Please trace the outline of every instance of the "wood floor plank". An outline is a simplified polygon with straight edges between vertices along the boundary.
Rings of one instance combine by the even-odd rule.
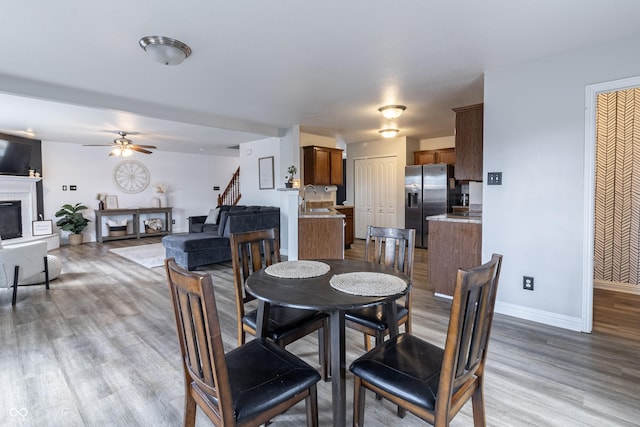
[[[63,247],[52,252],[62,260],[63,269],[60,278],[53,281],[48,292],[41,286],[20,287],[16,308],[11,308],[11,290],[0,290],[0,425],[33,426],[150,426],[175,426],[183,424],[183,382],[176,331],[163,267],[149,269],[107,251],[111,247],[120,247],[142,242],[116,241],[103,244],[87,243],[77,247]],[[592,334],[582,334],[496,314],[488,357],[485,389],[488,426],[640,426],[640,335],[630,332],[639,313],[632,300],[605,294],[603,301],[609,301],[630,320],[615,326],[615,311],[605,307],[596,311],[604,321]],[[426,250],[419,250],[414,266],[413,332],[416,336],[444,345],[450,301],[435,297],[426,284]],[[201,269],[213,276],[225,347],[228,351],[236,347],[236,325],[231,263],[222,263]],[[394,406],[367,393],[365,418],[367,426],[421,426],[426,424],[409,413],[405,419],[396,418]],[[318,368],[317,337],[313,335],[289,345],[287,349]],[[331,382],[318,384],[319,419],[321,426],[331,426]],[[305,424],[304,405],[298,405],[272,421],[274,426],[297,426]],[[363,353],[362,335],[349,329],[346,334],[347,364]],[[451,426],[472,426],[471,405],[466,405]],[[347,419],[351,420],[352,376],[347,374]],[[363,254],[362,241],[357,241],[345,256],[360,259]],[[197,426],[210,426],[206,418],[199,412]],[[143,244],[158,242],[159,238],[148,238]]]

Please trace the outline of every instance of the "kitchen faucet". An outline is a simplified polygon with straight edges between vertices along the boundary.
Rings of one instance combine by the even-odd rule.
[[[302,206],[303,212],[306,212],[307,211],[306,200],[306,191],[308,187],[310,187],[314,194],[318,194],[316,189],[315,189],[313,184],[308,184],[304,186],[302,192]]]

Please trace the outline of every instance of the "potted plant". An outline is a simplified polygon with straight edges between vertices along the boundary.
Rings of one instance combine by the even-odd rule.
[[[287,180],[285,183],[285,187],[288,188],[292,188],[295,175],[297,173],[297,169],[295,165],[292,165],[288,167],[287,171],[289,175],[287,176]]]
[[[69,239],[69,245],[78,245],[82,243],[82,233],[90,221],[90,220],[84,217],[81,211],[88,209],[87,206],[78,203],[73,206],[69,204],[64,204],[60,210],[55,213],[55,217],[63,217],[55,223],[61,229],[70,232]]]

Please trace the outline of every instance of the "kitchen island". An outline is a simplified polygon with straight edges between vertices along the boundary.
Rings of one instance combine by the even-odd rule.
[[[298,213],[298,259],[302,260],[307,259],[344,259],[344,237],[345,215],[332,208],[310,208],[312,209],[302,210]]]
[[[458,268],[470,268],[481,264],[482,223],[480,215],[456,214],[443,214],[425,218],[429,221],[428,250],[428,265],[427,288],[434,291],[437,295],[452,296],[456,280]]]

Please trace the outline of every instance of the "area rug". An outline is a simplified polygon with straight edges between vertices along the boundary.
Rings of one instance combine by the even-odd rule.
[[[162,266],[166,255],[165,249],[162,243],[153,243],[155,244],[150,244],[110,249],[109,251],[146,267],[150,268]]]

